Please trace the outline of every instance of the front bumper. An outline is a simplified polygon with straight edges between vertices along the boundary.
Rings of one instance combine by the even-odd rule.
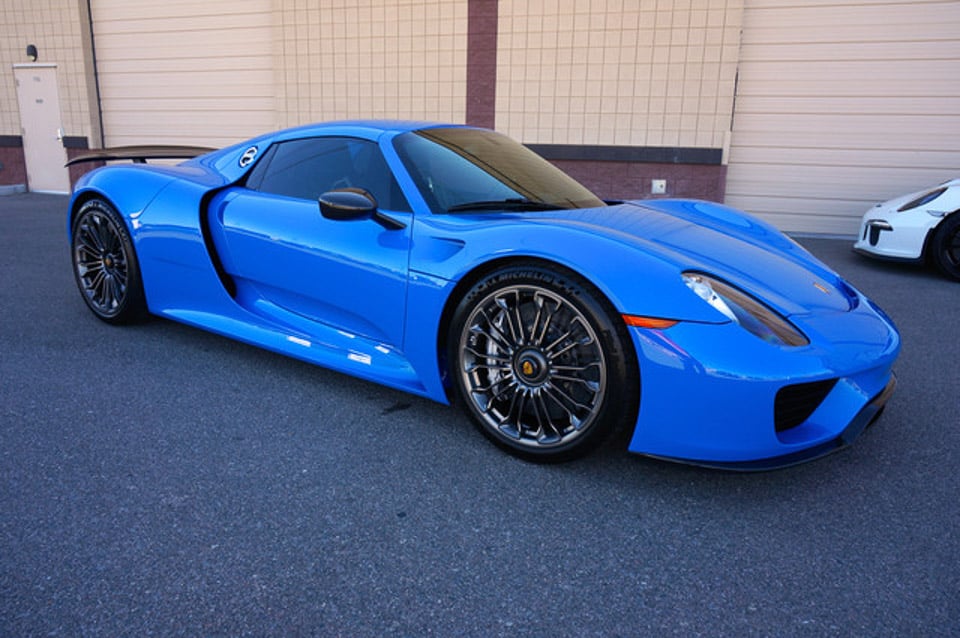
[[[849,311],[790,318],[812,341],[808,346],[796,348],[775,346],[762,341],[732,323],[719,325],[682,323],[665,330],[631,329],[640,364],[641,396],[638,418],[628,449],[636,453],[714,467],[756,470],[787,466],[822,456],[852,442],[879,413],[895,387],[892,367],[900,348],[900,338],[893,324],[862,295],[856,308]],[[777,426],[778,396],[782,389],[827,381],[828,389],[795,423]]]
[[[882,413],[885,405],[892,395],[896,386],[896,377],[892,374],[890,380],[881,393],[868,403],[835,439],[810,447],[776,457],[745,461],[724,462],[720,461],[695,461],[665,457],[657,457],[663,459],[714,468],[747,472],[752,471],[764,471],[792,466],[818,459],[849,446],[868,428],[873,425]]]
[[[928,234],[941,219],[918,210],[900,213],[875,209],[867,213],[861,222],[858,238],[854,245],[854,251],[872,257],[894,261],[911,262],[920,262],[923,258],[923,250]]]

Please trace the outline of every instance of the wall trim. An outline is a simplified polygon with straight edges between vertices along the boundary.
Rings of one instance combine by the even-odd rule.
[[[722,165],[723,149],[682,147],[652,147],[554,144],[527,144],[526,146],[546,159],[553,161],[559,160],[574,161],[605,161],[672,164]]]
[[[0,135],[0,147],[7,148],[23,148],[23,143],[22,136],[16,135]]]
[[[83,136],[64,136],[62,140],[63,147],[67,149],[89,149],[88,137]]]
[[[27,192],[26,185],[24,184],[15,184],[13,185],[0,185],[0,196],[8,196],[12,195],[21,194]]]

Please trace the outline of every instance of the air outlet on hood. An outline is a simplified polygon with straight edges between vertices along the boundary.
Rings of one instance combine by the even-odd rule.
[[[856,290],[842,279],[838,277],[835,283],[835,287],[844,295],[848,302],[851,310],[856,309],[858,306],[860,301],[860,297]]]

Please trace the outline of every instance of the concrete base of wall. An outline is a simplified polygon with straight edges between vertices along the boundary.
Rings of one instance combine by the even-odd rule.
[[[18,194],[26,192],[26,184],[14,184],[12,185],[0,185],[0,196],[6,196]]]

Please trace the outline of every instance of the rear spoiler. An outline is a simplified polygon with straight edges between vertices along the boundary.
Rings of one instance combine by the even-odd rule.
[[[69,166],[82,163],[97,161],[122,160],[131,160],[137,163],[145,163],[149,159],[190,159],[217,150],[213,148],[189,146],[175,146],[153,145],[151,146],[130,146],[109,148],[93,150],[88,153],[73,158],[66,162],[65,166]]]

